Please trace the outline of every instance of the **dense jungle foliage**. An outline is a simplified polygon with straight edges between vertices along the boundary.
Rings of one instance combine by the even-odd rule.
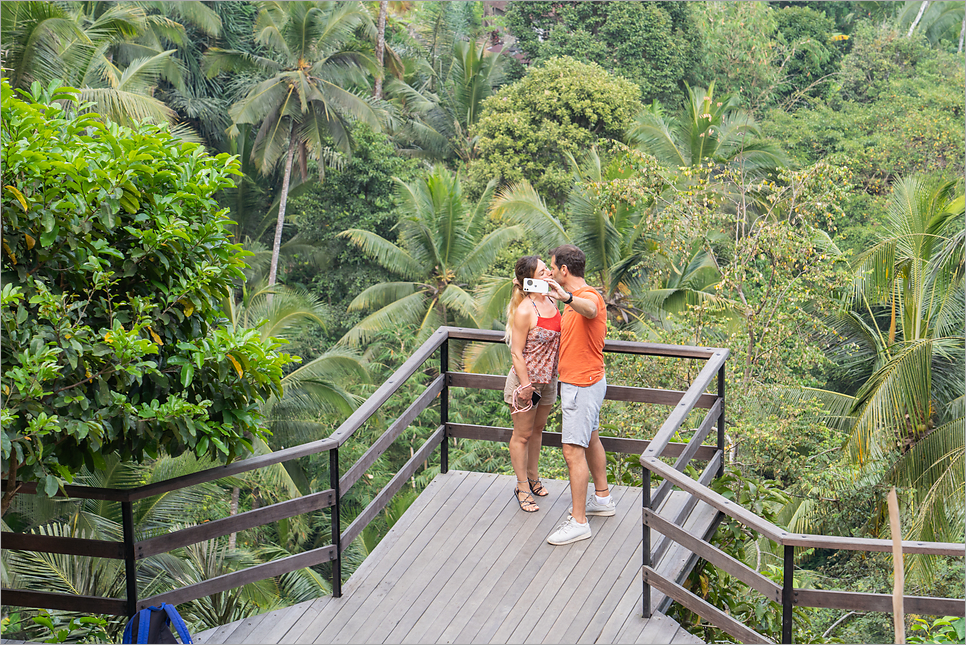
[[[723,493],[791,531],[850,536],[888,537],[885,494],[897,487],[906,539],[962,542],[966,528],[964,477],[964,171],[964,2],[240,2],[3,2],[0,6],[2,75],[2,435],[3,530],[118,541],[122,523],[116,504],[56,500],[64,483],[129,488],[327,436],[442,323],[500,330],[515,258],[571,241],[588,252],[587,279],[607,300],[609,338],[730,348],[727,433],[728,475],[716,484]],[[324,454],[135,504],[137,535],[147,537],[328,488],[329,458]],[[327,544],[331,522],[326,510],[144,560],[138,573],[142,597]],[[198,631],[331,592],[329,567],[324,564],[181,606],[192,630]],[[122,562],[3,551],[3,586],[97,596],[124,596]],[[887,554],[800,550],[795,585],[889,594],[893,562]],[[802,642],[893,642],[891,615],[796,609],[796,639]],[[707,565],[691,574],[690,588],[764,635],[781,634],[774,605]],[[359,513],[437,426],[436,407],[424,412],[342,501],[343,527]],[[4,637],[118,640],[121,621],[69,622],[74,615],[2,608]],[[612,356],[606,365],[610,384],[685,389],[697,369],[687,361]],[[343,576],[350,575],[437,472],[437,455],[346,551]],[[963,560],[908,557],[906,593],[963,598]],[[435,376],[430,369],[415,376],[339,453],[343,470],[354,463]],[[603,434],[650,439],[667,415],[667,407],[606,402],[601,418]],[[498,391],[453,390],[450,421],[509,427],[510,415]],[[715,544],[767,575],[781,576],[781,554],[734,523],[723,524]],[[511,474],[505,445],[459,439],[450,448],[450,468]],[[510,368],[505,347],[452,349],[453,367],[494,374]],[[635,458],[608,457],[610,483],[640,485],[642,472]],[[942,643],[955,627],[907,616],[919,639]],[[731,640],[682,609],[673,617],[702,639]],[[540,473],[549,479],[568,477],[560,451],[543,449]],[[41,495],[15,494],[17,481],[37,481]]]

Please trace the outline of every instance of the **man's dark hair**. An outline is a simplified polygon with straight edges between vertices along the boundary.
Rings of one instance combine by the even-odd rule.
[[[554,258],[556,266],[559,268],[566,266],[571,274],[576,277],[583,278],[584,274],[586,258],[585,254],[577,246],[570,244],[565,244],[552,249],[550,252],[551,257]]]

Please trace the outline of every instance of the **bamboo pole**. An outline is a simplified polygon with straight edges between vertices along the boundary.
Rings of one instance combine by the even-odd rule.
[[[900,520],[896,490],[893,486],[888,495],[888,505],[893,551],[894,585],[893,598],[893,605],[895,636],[895,643],[902,645],[905,644],[904,616],[903,604],[904,582],[904,564],[902,552],[902,542]]]

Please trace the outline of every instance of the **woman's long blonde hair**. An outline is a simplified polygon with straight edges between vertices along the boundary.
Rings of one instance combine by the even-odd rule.
[[[507,345],[511,344],[513,318],[516,310],[526,295],[522,289],[524,279],[533,277],[537,269],[540,256],[530,255],[521,257],[516,263],[514,271],[516,280],[513,285],[511,297],[506,310],[506,329],[504,339]]]

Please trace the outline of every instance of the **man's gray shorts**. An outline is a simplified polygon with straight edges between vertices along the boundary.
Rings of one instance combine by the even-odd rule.
[[[567,383],[560,383],[560,390],[562,413],[562,443],[578,445],[588,448],[593,431],[598,430],[600,409],[606,392],[606,377],[591,386],[582,387]]]

